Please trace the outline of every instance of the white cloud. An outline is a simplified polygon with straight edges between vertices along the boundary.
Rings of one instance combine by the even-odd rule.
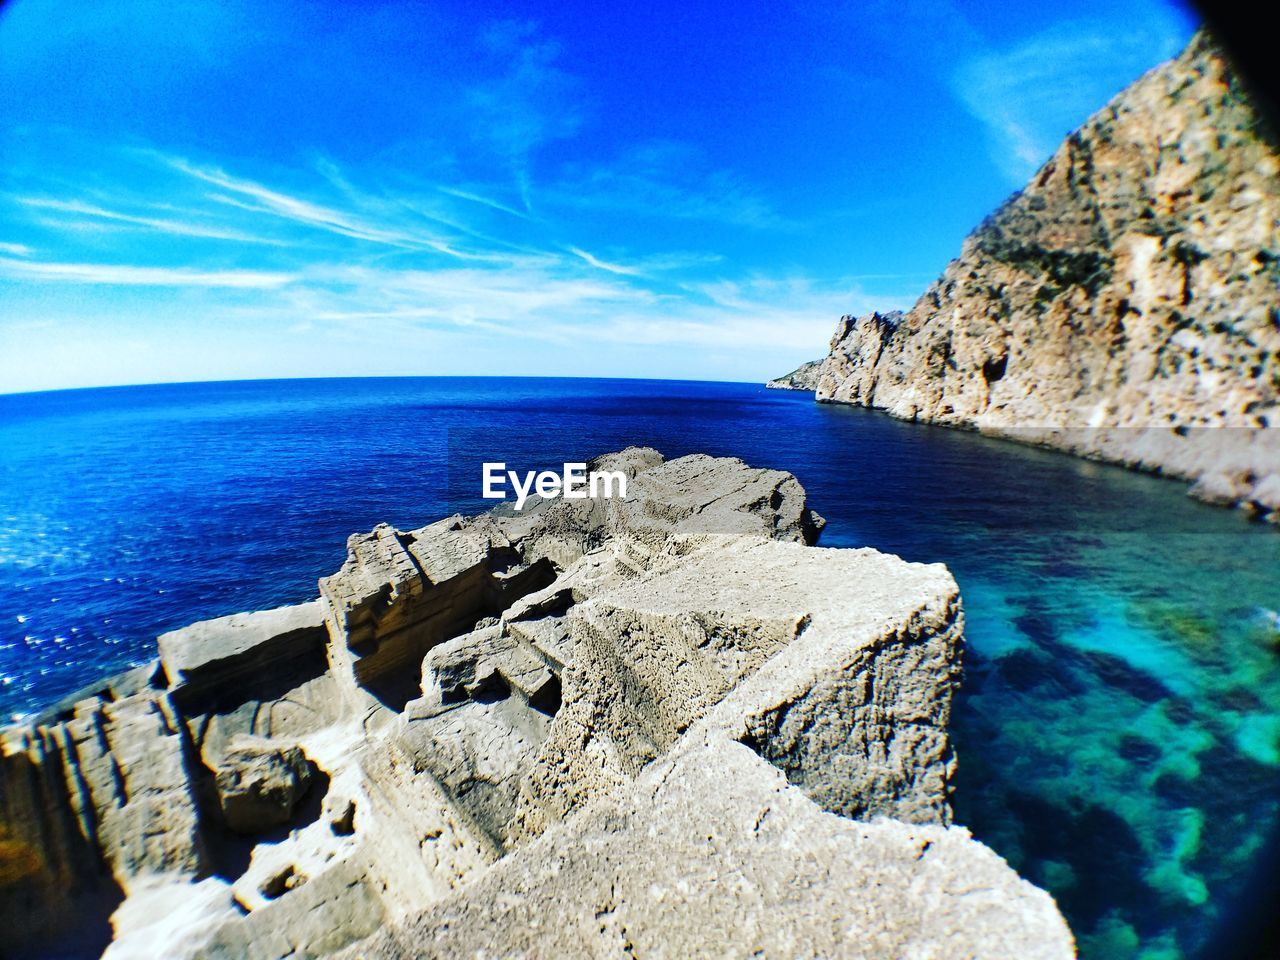
[[[59,198],[57,181],[27,185],[12,207],[50,216],[37,222],[62,233],[58,253],[27,260],[14,243],[0,250],[0,275],[27,282],[28,303],[52,303],[58,287],[93,286],[172,288],[182,299],[183,328],[173,327],[174,344],[198,342],[207,326],[254,354],[280,355],[278,343],[305,340],[307,348],[267,371],[276,375],[308,375],[301,358],[323,356],[325,364],[349,363],[351,373],[399,369],[459,372],[486,356],[506,372],[639,373],[673,369],[692,376],[703,362],[710,374],[720,359],[736,357],[737,369],[781,370],[822,353],[838,315],[896,305],[864,297],[856,280],[752,276],[714,250],[665,249],[651,233],[640,233],[641,249],[573,236],[589,232],[596,211],[623,207],[646,216],[779,228],[782,219],[730,171],[711,169],[678,145],[660,143],[627,155],[617,168],[576,172],[539,191],[545,214],[531,215],[501,186],[469,180],[443,184],[394,169],[370,185],[325,157],[279,183],[205,159],[137,147],[124,153],[145,163],[145,190],[127,187],[136,171],[124,167],[116,180],[72,199]],[[166,245],[163,234],[215,241],[278,236],[278,246]],[[158,236],[110,234],[112,256],[102,255],[103,238],[78,234],[94,224],[140,228]],[[63,295],[68,323],[82,313],[74,291]],[[156,321],[154,316],[119,318],[119,330]],[[154,364],[162,365],[166,346],[157,341]],[[424,355],[446,342],[451,353]],[[161,189],[166,203],[150,199]]]
[[[348,213],[285,194],[253,181],[232,176],[218,169],[200,167],[177,158],[168,158],[173,167],[195,178],[239,196],[248,198],[250,202],[219,194],[210,195],[212,199],[250,211],[268,213],[301,224],[356,239],[402,247],[432,245],[438,242],[433,238],[423,238],[365,223]]]
[[[182,268],[128,265],[32,261],[0,257],[0,273],[16,279],[94,285],[133,286],[210,287],[268,289],[281,287],[293,281],[294,276],[287,273],[247,270],[224,270],[212,271]]]
[[[253,214],[282,219],[318,231],[407,252],[420,251],[436,253],[457,261],[511,265],[555,256],[490,237],[466,224],[463,217],[448,218],[425,206],[412,194],[377,196],[359,191],[344,181],[343,191],[354,206],[345,208],[332,202],[322,203],[299,197],[263,183],[227,173],[220,168],[197,165],[179,157],[156,154],[164,163],[194,179],[226,191],[207,194],[205,199]],[[456,235],[451,236],[423,229],[424,219],[451,229]],[[327,180],[334,181],[336,167],[325,174]],[[466,195],[468,200],[478,200],[476,196]]]
[[[854,278],[823,282],[799,276],[761,277],[688,288],[676,296],[656,293],[623,277],[595,279],[562,269],[494,272],[482,270],[407,271],[364,267],[330,267],[313,272],[326,283],[301,283],[289,288],[289,314],[360,333],[375,324],[380,336],[386,336],[391,324],[398,331],[461,326],[516,342],[523,340],[551,342],[567,346],[591,343],[618,346],[688,348],[742,354],[757,353],[811,359],[823,352],[839,315],[910,306],[908,300],[868,296]]]
[[[123,213],[80,201],[69,201],[36,197],[18,197],[18,202],[29,207],[54,211],[58,213],[75,214],[97,220],[103,220],[127,225],[144,227],[172,235],[250,243],[279,243],[277,241],[230,229],[203,224],[196,222]],[[69,221],[67,225],[76,226],[76,221]]]
[[[460,199],[464,199],[502,212],[524,220],[533,219],[527,211],[522,211],[496,200],[473,191],[447,186],[439,186],[438,191]]]
[[[639,269],[601,260],[592,254],[580,248],[571,246],[567,248],[569,252],[578,257],[594,268],[613,274],[627,276],[637,276],[642,273]]]

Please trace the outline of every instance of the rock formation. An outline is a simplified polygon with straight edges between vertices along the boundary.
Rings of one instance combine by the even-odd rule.
[[[815,391],[821,375],[824,359],[806,362],[787,375],[766,382],[766,387],[773,389],[783,389],[803,391]]]
[[[1179,57],[1142,77],[1071,134],[1026,187],[997,210],[964,241],[962,251],[908,313],[842,318],[820,376],[816,399],[877,407],[903,418],[964,427],[1193,480],[1195,495],[1280,517],[1280,150],[1255,113],[1229,63],[1202,32]]]
[[[289,823],[299,802],[311,786],[311,766],[300,748],[241,735],[224,754],[213,773],[222,817],[229,829],[241,834],[259,835]]]
[[[654,451],[631,449],[592,464],[630,475],[626,500],[544,500],[403,532],[384,526],[350,539],[347,560],[312,603],[200,623],[160,637],[158,660],[3,732],[0,781],[0,941],[8,952],[71,937],[57,948],[119,958],[449,957],[465,953],[536,957],[650,955],[1072,957],[1072,938],[1051,900],[950,820],[948,721],[964,623],[956,586],[946,569],[867,551],[813,547],[822,523],[792,475],[696,455],[666,462]]]

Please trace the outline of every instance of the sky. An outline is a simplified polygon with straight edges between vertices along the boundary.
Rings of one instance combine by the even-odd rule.
[[[761,381],[823,354],[840,315],[909,307],[986,213],[1026,181],[1066,135],[1140,74],[1181,50],[1198,22],[1193,12],[1160,0],[953,3],[946,0],[663,2],[373,2],[12,0],[0,7],[0,393],[114,384],[310,376],[461,375],[606,376]]]

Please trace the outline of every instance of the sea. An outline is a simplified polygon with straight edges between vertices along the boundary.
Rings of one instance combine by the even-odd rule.
[[[156,635],[196,620],[308,600],[344,559],[346,537],[385,521],[406,530],[452,513],[485,510],[478,463],[500,461],[517,470],[551,468],[631,445],[652,445],[670,458],[699,451],[793,472],[826,522],[823,546],[872,546],[912,561],[946,562],[961,586],[967,622],[964,679],[953,713],[956,820],[1058,900],[1086,960],[1168,960],[1240,956],[1274,911],[1280,790],[1280,530],[1186,497],[1186,484],[961,431],[903,422],[873,411],[814,403],[812,395],[730,383],[581,379],[397,378],[231,382],[93,389],[0,396],[0,717],[19,718],[96,679],[154,657]]]

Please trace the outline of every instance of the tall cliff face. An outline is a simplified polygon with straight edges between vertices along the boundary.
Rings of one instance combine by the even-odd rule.
[[[908,313],[841,319],[817,388],[817,400],[875,406],[902,417],[967,427],[1196,480],[1196,494],[1280,516],[1280,197],[1280,150],[1263,129],[1232,69],[1203,32],[1179,57],[1145,75],[1070,135],[1027,187],[1000,207],[965,240],[961,253]]]

